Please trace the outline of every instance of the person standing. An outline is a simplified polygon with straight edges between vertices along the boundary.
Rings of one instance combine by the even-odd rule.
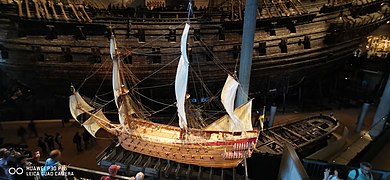
[[[90,143],[90,135],[88,131],[84,129],[84,130],[83,134],[82,134],[85,147],[85,149],[87,149]]]
[[[46,133],[44,133],[45,137],[44,141],[46,142],[48,147],[50,151],[55,149],[54,141],[54,137],[53,136]]]
[[[47,147],[45,143],[46,142],[44,142],[42,137],[39,137],[38,141],[38,145],[41,149],[44,156],[45,155],[47,151]]]
[[[360,168],[358,169],[354,169],[350,171],[349,171],[348,175],[348,179],[353,180],[373,180],[373,176],[371,172],[372,166],[370,163],[366,162],[361,162],[360,164]]]
[[[55,137],[55,141],[61,151],[63,149],[62,144],[62,135],[61,137],[60,133],[57,132]]]
[[[20,126],[17,131],[17,135],[19,136],[22,143],[26,142],[25,137],[27,132],[25,128],[22,126]]]
[[[138,172],[135,177],[135,180],[144,180],[144,174],[142,172]]]
[[[62,172],[61,164],[59,161],[59,160],[61,157],[61,151],[56,149],[57,150],[52,150],[49,155],[48,159],[46,159],[45,164],[42,168],[40,173],[41,177],[41,179],[66,179],[65,176],[62,175],[61,170]]]
[[[109,171],[109,175],[108,176],[104,176],[99,179],[101,180],[113,180],[117,179],[116,176],[118,172],[121,167],[122,166],[117,165],[114,165],[114,164],[110,166],[108,170]]]
[[[30,160],[31,160],[32,165],[33,165],[37,166],[41,164],[39,163],[41,155],[39,150],[38,150],[36,151],[35,151],[33,155]]]
[[[76,145],[77,151],[80,152],[82,151],[81,144],[81,135],[80,137],[79,132],[76,132],[73,138],[73,143],[77,144]]]
[[[32,119],[28,125],[29,135],[31,137],[38,137],[38,134],[35,123],[34,123]],[[35,136],[32,136],[33,135]]]
[[[334,175],[330,174],[330,168],[326,168],[328,169],[325,169],[324,176],[323,180],[340,180],[340,178],[338,176],[338,171],[336,170],[334,170],[334,174],[332,174]]]

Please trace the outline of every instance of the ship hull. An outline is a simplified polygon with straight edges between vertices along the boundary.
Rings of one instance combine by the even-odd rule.
[[[198,165],[204,167],[227,168],[231,168],[235,167],[245,158],[249,158],[251,155],[257,141],[258,132],[256,131],[241,132],[237,133],[228,132],[206,131],[195,129],[188,130],[188,133],[183,134],[180,128],[137,119],[130,122],[128,132],[124,131],[120,132],[118,138],[121,145],[124,149],[149,156],[160,158],[186,164]]]

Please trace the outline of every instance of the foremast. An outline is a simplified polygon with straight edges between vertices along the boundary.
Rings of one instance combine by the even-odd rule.
[[[116,40],[114,34],[112,33],[110,40],[110,52],[111,58],[113,62],[112,75],[112,84],[115,103],[118,110],[119,121],[124,131],[128,132],[129,128],[129,121],[131,121],[131,116],[135,113],[134,109],[129,103],[129,99],[127,95],[129,91],[126,85],[124,77],[120,70],[121,69],[119,61],[120,54],[117,48],[116,44]]]

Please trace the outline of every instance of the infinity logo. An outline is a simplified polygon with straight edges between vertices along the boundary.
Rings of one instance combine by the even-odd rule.
[[[16,168],[11,167],[11,169],[10,167],[8,171],[10,175],[15,175],[15,174],[19,175],[23,174],[23,168],[20,167]]]

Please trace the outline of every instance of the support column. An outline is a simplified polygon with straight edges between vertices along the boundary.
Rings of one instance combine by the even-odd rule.
[[[360,132],[364,121],[366,117],[366,115],[369,109],[370,104],[366,102],[364,104],[363,102],[362,110],[360,114],[356,123],[356,125],[355,132],[359,133]]]
[[[269,126],[270,128],[273,124],[273,123],[275,116],[277,108],[277,106],[273,105],[272,105],[270,109],[270,117]]]
[[[387,82],[378,106],[374,117],[373,122],[371,126],[371,130],[369,132],[371,136],[377,137],[382,131],[386,121],[386,118],[388,118],[390,110],[390,78],[388,78]]]
[[[240,84],[242,88],[242,91],[240,90],[237,91],[237,95],[236,102],[235,106],[238,107],[248,101],[247,97],[248,95],[251,70],[253,53],[254,41],[254,37],[256,25],[257,2],[257,0],[246,0],[244,22],[242,38],[242,47],[240,55],[239,79]]]

